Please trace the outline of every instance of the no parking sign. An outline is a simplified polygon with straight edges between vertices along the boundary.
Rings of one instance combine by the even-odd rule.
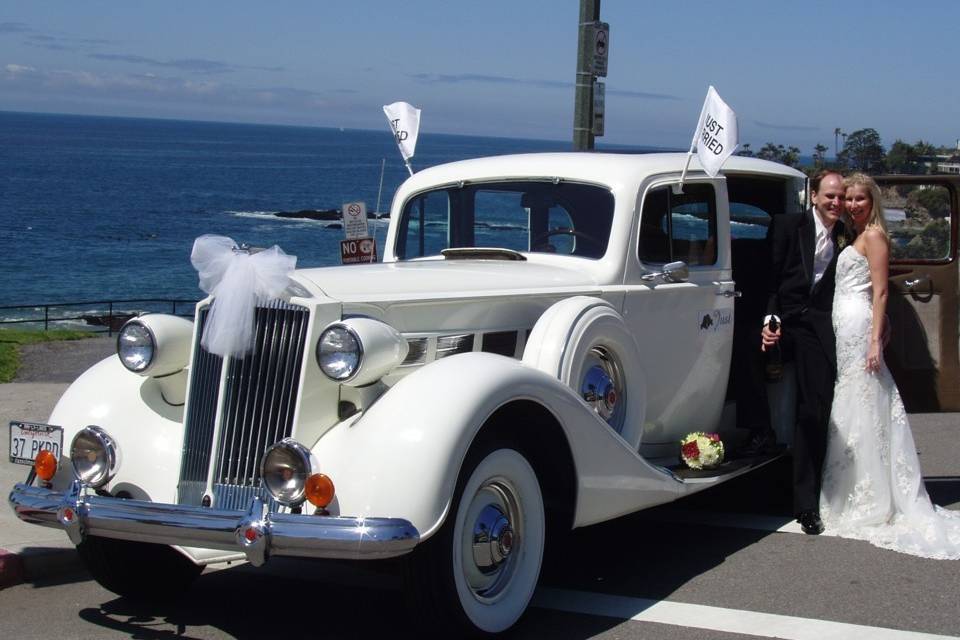
[[[342,205],[342,217],[346,239],[355,239],[369,236],[368,228],[366,207],[364,202],[353,202]]]

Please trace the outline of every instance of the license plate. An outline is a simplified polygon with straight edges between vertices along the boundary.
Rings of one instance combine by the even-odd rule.
[[[37,454],[42,450],[51,450],[59,461],[61,455],[63,435],[62,428],[57,426],[24,422],[10,421],[9,452],[10,462],[20,464],[32,465]]]

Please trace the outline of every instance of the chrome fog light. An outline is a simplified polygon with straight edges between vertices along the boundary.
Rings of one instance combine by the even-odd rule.
[[[74,437],[71,444],[70,455],[76,477],[82,482],[95,488],[99,488],[105,484],[116,474],[120,464],[120,451],[116,442],[101,428],[91,424],[78,432]]]
[[[156,350],[156,342],[152,333],[146,325],[136,320],[131,320],[126,323],[118,334],[117,345],[117,353],[124,366],[131,371],[139,373],[147,369],[152,363]]]
[[[323,331],[317,344],[316,355],[320,368],[326,376],[336,381],[344,381],[350,378],[359,368],[363,357],[363,348],[357,335],[349,328],[342,324],[334,324]]]
[[[269,447],[265,453],[261,465],[261,475],[265,488],[277,502],[288,506],[301,504],[305,497],[306,480],[316,466],[314,458],[308,449],[291,438],[287,438]]]

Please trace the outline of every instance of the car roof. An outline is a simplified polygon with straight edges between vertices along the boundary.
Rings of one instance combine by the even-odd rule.
[[[462,181],[519,178],[529,179],[534,177],[572,179],[611,185],[635,183],[651,175],[680,172],[687,161],[687,153],[620,154],[585,152],[535,153],[485,157],[443,164],[421,170],[405,182],[404,191],[417,190],[431,186]],[[745,173],[805,179],[805,174],[785,165],[755,158],[731,156],[724,165],[722,173]],[[695,154],[689,162],[688,177],[702,177],[704,173]]]

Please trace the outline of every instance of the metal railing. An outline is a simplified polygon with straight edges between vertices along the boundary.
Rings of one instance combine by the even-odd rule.
[[[116,331],[130,318],[149,312],[159,312],[193,318],[197,300],[153,298],[136,299],[105,300],[6,306],[0,306],[0,325],[42,325],[44,331],[48,330],[51,324],[82,322],[88,330],[95,332],[105,332],[109,335]]]

